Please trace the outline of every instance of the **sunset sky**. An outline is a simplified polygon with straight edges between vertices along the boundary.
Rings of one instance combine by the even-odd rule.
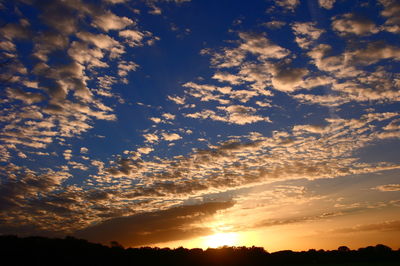
[[[106,244],[116,240],[126,247],[145,246],[203,248],[225,245],[264,247],[268,251],[284,250],[335,249],[342,244],[354,248],[381,243],[397,249],[400,245],[400,3],[395,0],[364,1],[328,0],[114,0],[93,1],[73,0],[0,0],[0,79],[1,95],[0,122],[0,234],[35,235],[58,237],[70,235]]]

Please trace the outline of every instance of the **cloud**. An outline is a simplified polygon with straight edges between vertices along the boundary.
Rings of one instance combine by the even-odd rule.
[[[231,87],[226,86],[224,87],[214,86],[216,85],[198,84],[193,82],[189,82],[184,84],[183,83],[183,87],[195,89],[197,93],[198,92],[204,94],[206,94],[207,90],[209,92],[220,92],[226,94],[230,92],[231,91]]]
[[[286,22],[282,21],[279,21],[275,20],[273,21],[267,22],[262,25],[265,25],[267,28],[272,29],[279,29],[286,25]]]
[[[157,117],[148,117],[154,124],[142,131],[144,144],[135,143],[136,150],[111,155],[93,160],[81,154],[89,151],[80,146],[87,137],[98,136],[96,119],[112,121],[117,120],[118,103],[108,106],[115,99],[123,100],[113,89],[114,85],[126,82],[130,71],[135,71],[139,66],[127,57],[135,56],[135,49],[157,38],[136,24],[135,11],[129,19],[113,14],[105,5],[93,6],[81,1],[55,1],[31,7],[39,12],[28,16],[31,21],[2,25],[1,30],[5,37],[0,43],[0,47],[15,59],[15,74],[7,89],[0,119],[5,126],[1,130],[0,160],[23,161],[33,159],[38,169],[43,162],[36,157],[46,155],[44,160],[61,161],[63,165],[53,165],[61,171],[51,173],[46,169],[32,170],[9,166],[9,170],[1,172],[7,188],[1,201],[7,211],[0,213],[0,219],[5,225],[18,224],[33,224],[44,232],[70,232],[92,224],[119,224],[123,215],[135,222],[140,217],[158,217],[162,223],[164,214],[154,210],[165,210],[191,199],[228,191],[252,187],[258,184],[302,178],[308,180],[352,175],[399,169],[399,164],[382,161],[368,162],[359,157],[358,150],[387,138],[399,138],[398,113],[379,113],[368,107],[392,108],[392,104],[400,100],[400,77],[390,63],[399,60],[398,47],[388,42],[355,42],[351,38],[342,46],[317,43],[324,32],[311,22],[290,23],[296,43],[304,50],[299,54],[295,44],[284,42],[275,34],[267,35],[254,32],[240,32],[219,49],[204,49],[201,54],[210,55],[210,82],[199,76],[196,82],[184,81],[181,94],[167,97],[186,118],[211,120],[240,134],[236,135],[219,132],[217,140],[201,127],[188,129],[174,109],[157,108]],[[369,36],[363,21],[353,15],[336,16],[333,23],[344,35]],[[179,216],[185,227],[170,226],[160,233],[168,240],[173,230],[191,237],[208,230]],[[150,233],[135,224],[132,234],[145,244],[159,242],[155,224]],[[317,106],[304,106],[300,104],[317,104],[329,107],[347,104],[360,108],[361,115],[346,112],[347,105],[338,113],[332,108]],[[395,13],[395,4],[384,4],[382,14],[388,23],[383,27],[388,30]],[[183,154],[171,149],[172,142],[193,131],[193,135],[188,137]],[[270,225],[304,221],[299,215],[286,219],[272,219],[263,221]],[[304,110],[330,111],[330,118],[319,120]],[[44,149],[51,144],[62,149],[57,153]],[[79,173],[69,182],[63,182],[71,176],[68,171]],[[78,137],[77,142],[72,147],[67,138]],[[284,24],[272,21],[268,27],[280,27]],[[79,176],[85,176],[84,183],[76,182]],[[27,40],[32,40],[32,45],[19,45]],[[271,116],[276,124],[266,125]],[[26,54],[35,60],[23,60]],[[162,147],[168,147],[168,153],[162,153]],[[80,156],[72,156],[73,151],[80,152]],[[295,111],[295,118],[286,116]],[[347,22],[352,27],[343,29]],[[117,228],[122,239],[124,234]]]
[[[51,190],[32,206],[29,198],[17,197],[19,206],[30,206],[30,212],[35,218],[35,224],[39,224],[50,216],[43,216],[41,210],[51,210],[52,223],[46,229],[74,230],[95,222],[100,223],[104,220],[131,214],[135,212],[141,213],[160,208],[168,208],[170,202],[181,204],[183,200],[207,194],[248,187],[258,184],[292,179],[305,178],[309,180],[383,171],[393,169],[399,169],[399,165],[384,162],[372,163],[359,162],[358,158],[349,157],[354,151],[371,144],[378,138],[377,133],[381,132],[389,120],[398,118],[399,113],[369,113],[357,119],[349,119],[331,118],[326,120],[324,128],[310,125],[303,125],[288,131],[276,131],[269,137],[254,133],[247,136],[232,136],[232,141],[210,145],[208,149],[196,150],[185,156],[178,156],[171,158],[119,159],[115,162],[105,163],[93,160],[91,164],[98,168],[99,172],[87,179],[88,189],[92,188],[97,190],[99,195],[108,195],[95,200],[91,193],[72,187],[68,189],[68,196]],[[10,216],[8,224],[25,221],[25,218],[11,216],[8,211],[5,215]],[[19,170],[11,169],[4,176],[11,176]],[[55,205],[56,199],[62,202],[70,202],[74,200],[81,203],[62,203]],[[265,221],[270,225],[282,224],[282,222]],[[71,163],[70,167],[81,167],[81,164]],[[323,133],[322,138],[317,134],[313,135],[312,132]],[[300,220],[290,218],[286,223]],[[68,225],[64,223],[68,218]],[[73,209],[74,215],[70,215]],[[64,216],[68,214],[70,218]]]
[[[115,4],[124,3],[128,1],[129,0],[103,0],[106,2],[110,2],[108,3]]]
[[[142,154],[148,154],[154,150],[153,148],[149,147],[140,147],[142,148],[138,148],[137,151]]]
[[[159,123],[163,121],[159,118],[155,117],[151,117],[149,118],[152,122],[157,123]]]
[[[125,30],[119,32],[119,36],[123,37],[127,39],[130,46],[132,47],[137,46],[141,46],[142,44],[142,40],[144,39],[144,35],[142,32],[135,30]]]
[[[335,229],[328,232],[333,233],[341,233],[339,234],[345,233],[343,234],[362,232],[374,231],[383,232],[396,232],[400,231],[400,221],[398,220],[394,220],[390,221],[387,221],[379,223],[359,225],[352,227]]]
[[[319,44],[318,46],[311,48],[313,49],[306,54],[313,59],[312,62],[316,65],[318,69],[324,71],[329,72],[337,76],[354,76],[358,73],[353,66],[348,66],[347,63],[349,61],[346,56],[342,54],[336,55],[332,55],[332,47],[327,44]]]
[[[354,74],[352,80],[339,82],[335,78],[327,77],[320,77],[314,80],[307,78],[301,87],[305,88],[309,88],[315,85],[324,87],[333,91],[333,93],[324,94],[324,95],[302,94],[293,95],[294,98],[304,103],[308,103],[319,104],[325,106],[337,106],[354,101],[356,102],[373,101],[381,101],[396,102],[400,100],[400,93],[398,92],[396,82],[390,76],[392,75],[379,66],[376,71],[357,71],[354,67],[347,67],[346,65],[353,63],[356,67],[363,67],[379,59],[379,54],[371,55],[364,55],[368,58],[353,58],[352,53],[358,54],[361,49],[349,52],[342,56],[336,56],[332,61],[330,57],[326,57],[322,60],[318,59],[317,65],[322,68],[330,69],[332,74],[341,77],[343,69],[348,69],[346,76],[350,74]],[[343,62],[338,61],[338,65],[343,64],[343,68],[337,68],[330,64],[336,61],[337,57],[348,58]],[[365,54],[363,52],[359,54]],[[356,62],[361,60],[361,62]]]
[[[71,160],[72,156],[72,150],[68,149],[64,151],[63,154],[63,155],[66,161],[67,159],[67,161]]]
[[[256,110],[255,108],[241,105],[231,105],[229,106],[218,106],[217,109],[225,113],[224,115],[220,115],[215,112],[211,110],[204,110],[200,112],[192,113],[185,114],[186,117],[197,119],[211,119],[215,121],[219,121],[234,124],[242,125],[249,124],[262,121],[267,122],[271,122],[268,117],[264,117],[255,114]]]
[[[182,240],[210,234],[212,229],[199,225],[203,221],[211,217],[219,211],[227,209],[233,206],[234,202],[210,202],[197,205],[193,205],[176,207],[165,210],[161,210],[147,213],[142,213],[130,216],[111,219],[76,232],[75,235],[89,240],[94,242],[98,242],[107,244],[111,241],[117,241],[126,247],[142,246],[177,240]]]
[[[400,5],[398,1],[392,0],[380,0],[379,2],[384,6],[384,10],[381,13],[381,15],[387,18],[387,19],[384,25],[384,29],[389,32],[396,33],[396,34],[400,33]]]
[[[138,161],[133,161],[129,159],[123,158],[117,162],[117,167],[111,167],[107,169],[106,168],[106,172],[110,174],[115,177],[128,176],[130,175],[132,171],[140,167],[140,162]]]
[[[240,101],[242,103],[246,103],[254,97],[258,96],[260,94],[256,91],[250,90],[232,90],[230,94],[230,98],[233,99]]]
[[[169,141],[173,141],[178,140],[183,138],[178,134],[176,133],[163,133],[161,134],[164,140]]]
[[[34,3],[35,6],[38,7],[41,12],[40,17],[46,24],[55,30],[63,34],[68,35],[76,32],[78,24],[78,17],[77,15],[81,12],[87,12],[92,13],[91,7],[82,2],[68,2],[57,0],[50,3],[38,2]]]
[[[68,41],[69,41],[67,36],[50,31],[46,31],[41,33],[37,35],[39,36],[35,36],[35,46],[33,55],[39,59],[43,61],[48,61],[48,55],[53,52],[56,51],[61,51],[68,47]]]
[[[134,62],[121,59],[131,41],[141,42],[145,38],[150,37],[151,33],[146,31],[139,41],[140,31],[124,28],[137,26],[134,19],[119,16],[110,11],[105,5],[95,6],[83,1],[62,1],[56,0],[48,3],[37,1],[27,1],[23,3],[38,11],[28,18],[21,18],[19,23],[10,23],[0,26],[0,31],[5,39],[1,41],[1,47],[12,53],[13,63],[10,67],[13,73],[12,78],[13,86],[7,90],[7,100],[15,107],[1,114],[3,118],[9,116],[13,113],[22,119],[6,119],[8,125],[1,130],[5,141],[10,144],[6,149],[16,149],[21,145],[32,148],[43,148],[55,140],[65,141],[64,137],[71,137],[81,134],[93,127],[92,121],[98,119],[111,121],[116,119],[112,108],[105,105],[102,101],[102,97],[118,97],[111,90],[112,85],[118,82],[127,82],[127,79],[117,79],[113,76],[112,71],[107,71],[108,75],[103,75],[99,68],[107,69],[114,64],[118,65],[118,76],[123,77],[138,67]],[[22,16],[23,12],[11,3],[8,7],[13,16]],[[13,43],[29,39],[32,45],[22,47]],[[57,62],[48,59],[57,52]],[[43,130],[41,126],[45,124],[54,125]],[[114,30],[120,30],[120,34],[108,34]],[[98,81],[100,86],[93,85],[92,80]],[[32,55],[36,60],[26,60]],[[94,27],[104,31],[100,34]],[[26,128],[26,123],[30,124],[30,129]],[[28,108],[32,113],[27,116]]]
[[[4,50],[8,52],[12,52],[16,51],[16,47],[14,43],[10,41],[6,40],[1,40],[0,43],[0,49]]]
[[[390,122],[387,126],[384,127],[385,130],[400,130],[400,119],[396,119],[391,121]]]
[[[375,23],[367,18],[351,13],[347,13],[339,17],[334,17],[332,24],[332,28],[340,34],[344,36],[348,34],[363,35],[367,35],[379,33],[379,29],[376,27]]]
[[[13,23],[9,23],[4,26],[0,28],[0,32],[3,37],[11,41],[15,39],[26,39],[30,37],[31,35],[31,31],[26,27],[22,25]]]
[[[183,83],[183,87],[190,88],[190,90],[186,91],[186,94],[199,99],[204,102],[212,101],[216,101],[220,103],[221,104],[228,104],[229,100],[225,99],[227,96],[231,91],[231,87],[226,86],[222,87],[212,85],[202,84],[198,84],[193,82],[189,82],[184,84]]]
[[[75,35],[77,35],[77,37],[84,41],[94,45],[95,46],[101,49],[111,49],[119,45],[119,43],[111,37],[107,35],[103,34],[95,34],[88,32],[79,32]]]
[[[214,116],[215,116],[215,112],[211,110],[202,110],[202,111],[194,113],[185,114],[184,116],[187,117],[197,119],[205,119],[210,118]]]
[[[163,113],[162,115],[165,119],[170,120],[174,120],[176,116],[177,115],[174,115],[170,113]]]
[[[211,50],[205,49],[202,50],[201,54],[212,54],[211,63],[212,65],[218,68],[228,68],[241,66],[243,62],[248,55],[258,55],[259,60],[276,59],[280,59],[285,57],[290,54],[288,50],[280,46],[275,44],[268,39],[265,34],[262,34],[250,32],[239,32],[239,37],[240,39],[239,46],[235,48],[223,48],[221,52],[212,52]]]
[[[80,153],[84,154],[88,153],[89,149],[85,147],[81,147],[80,149]]]
[[[144,134],[143,137],[145,138],[146,142],[153,143],[158,141],[159,139],[159,138],[156,134],[148,133],[146,134]]]
[[[238,48],[247,52],[258,55],[262,58],[272,58],[279,59],[285,57],[289,54],[289,51],[286,49],[274,44],[265,37],[264,35],[245,32],[240,32],[239,37],[244,41]]]
[[[292,12],[294,12],[296,8],[300,3],[300,1],[298,0],[275,0],[275,3],[279,6],[283,8]]]
[[[399,61],[400,59],[400,47],[394,46],[387,43],[383,41],[379,41],[375,42],[372,42],[368,44],[366,48],[356,50],[348,53],[348,54],[355,63],[365,65],[370,65],[378,62],[381,60],[394,59],[392,60]]]
[[[186,2],[190,2],[192,0],[147,0],[145,1],[149,8],[151,8],[151,10],[147,13],[154,15],[161,15],[162,13],[162,9],[158,6],[155,4],[164,2],[167,3],[173,3],[171,2],[178,4],[178,5]]]
[[[227,72],[218,71],[213,75],[213,79],[215,79],[219,81],[220,82],[225,82],[229,83],[233,85],[238,85],[243,83],[242,79],[238,76]]]
[[[100,15],[94,16],[93,20],[93,24],[98,27],[105,31],[114,30],[120,30],[130,25],[134,25],[134,22],[130,19],[126,17],[120,17],[110,12],[107,12]]]
[[[335,0],[318,0],[318,2],[320,6],[321,7],[327,9],[332,9],[334,4],[337,1]]]
[[[321,29],[316,28],[316,23],[314,22],[305,22],[303,23],[297,22],[292,24],[292,29],[296,37],[295,40],[300,47],[304,49],[306,49],[310,48],[310,46],[314,44],[317,39],[326,31]]]
[[[291,92],[295,91],[297,87],[303,84],[303,77],[308,74],[308,70],[305,68],[294,68],[284,63],[282,64],[275,64],[271,72],[273,73],[272,83],[275,89],[287,92]]]
[[[183,97],[175,96],[171,96],[169,95],[167,96],[168,100],[172,101],[177,104],[181,105],[185,104],[185,98]]]
[[[89,168],[85,165],[81,163],[73,161],[69,161],[68,164],[70,166],[74,169],[78,169],[82,171],[87,171]]]
[[[132,61],[128,62],[124,61],[120,61],[118,65],[118,74],[120,77],[124,77],[127,76],[130,71],[135,71],[139,66],[139,65]]]
[[[386,192],[390,191],[388,192],[400,191],[400,184],[386,184],[388,185],[383,185],[375,187],[374,189],[385,192]]]
[[[41,102],[45,100],[45,96],[43,94],[39,93],[27,92],[17,88],[14,89],[8,88],[6,90],[7,93],[9,98],[14,99],[20,100],[26,103],[27,104],[31,104]]]
[[[46,172],[38,175],[33,172],[11,164],[9,164],[1,169],[2,175],[5,172],[11,174],[13,178],[4,181],[0,187],[0,209],[4,211],[25,206],[27,200],[31,200],[39,198],[42,193],[47,193],[58,188],[60,184],[71,176],[70,174],[62,171],[57,172],[46,168]]]
[[[218,107],[219,110],[222,110],[226,112],[226,116],[223,117],[219,116],[212,116],[211,118],[215,120],[241,125],[263,121],[270,122],[270,120],[261,116],[257,115],[255,115],[256,109],[252,107],[248,107],[241,105],[231,105],[227,107]]]
[[[383,132],[378,134],[378,138],[382,139],[399,138],[400,138],[400,131],[393,131],[389,132]]]
[[[299,131],[305,131],[307,132],[321,134],[326,133],[328,129],[330,128],[319,125],[295,125],[293,128],[293,130],[294,132]]]
[[[95,67],[98,68],[100,67],[103,68],[110,66],[102,60],[105,54],[101,51],[101,49],[96,48],[90,49],[87,43],[79,42],[73,42],[68,50],[68,54],[80,64],[83,65],[88,65],[88,68],[93,68]]]

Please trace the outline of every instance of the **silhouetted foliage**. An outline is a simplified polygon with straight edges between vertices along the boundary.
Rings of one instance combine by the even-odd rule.
[[[338,251],[343,252],[348,252],[351,250],[346,246],[340,246],[338,249]]]
[[[198,249],[188,249],[181,247],[176,249],[143,247],[139,248],[130,248],[124,249],[119,243],[114,241],[110,242],[110,247],[99,244],[91,243],[85,240],[72,237],[67,237],[63,239],[53,239],[41,237],[32,237],[20,238],[16,236],[0,236],[0,252],[2,265],[188,265],[192,266],[201,265],[394,265],[400,265],[400,250],[394,251],[389,247],[381,244],[358,249],[357,251],[341,246],[336,250],[328,251],[311,249],[307,251],[297,252],[287,250],[270,253],[259,247],[232,247],[210,248],[206,250]]]

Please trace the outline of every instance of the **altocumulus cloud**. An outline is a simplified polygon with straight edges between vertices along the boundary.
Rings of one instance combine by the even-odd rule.
[[[85,238],[95,242],[107,243],[111,240],[117,241],[125,246],[140,246],[153,244],[170,241],[186,239],[206,235],[212,233],[211,228],[202,226],[202,222],[211,217],[220,210],[224,210],[233,206],[235,202],[209,202],[198,205],[192,205],[175,207],[170,209],[138,214],[130,216],[111,219],[89,227],[85,229],[75,232],[76,236]]]

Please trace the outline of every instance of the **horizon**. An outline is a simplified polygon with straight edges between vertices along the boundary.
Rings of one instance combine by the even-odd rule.
[[[150,246],[199,248],[225,246],[255,246],[270,250],[333,250],[342,245],[352,249],[381,244],[400,250],[400,4],[397,0],[357,1],[331,0],[218,0],[22,0],[10,1],[0,0],[0,125],[0,235],[61,237],[69,235],[97,243],[116,241],[125,247]]]
[[[68,237],[63,239],[40,238],[36,237],[20,238],[13,236],[2,236],[0,240],[0,246],[4,254],[3,258],[21,264],[27,264],[53,265],[55,260],[67,265],[74,263],[85,265],[89,263],[99,265],[123,265],[143,263],[147,265],[283,265],[343,265],[343,262],[347,265],[397,265],[400,257],[400,249],[396,251],[385,245],[368,246],[357,250],[351,250],[343,245],[336,250],[311,250],[298,252],[290,250],[284,250],[271,253],[260,247],[229,247],[213,248],[205,250],[201,249],[188,249],[181,247],[176,249],[143,247],[139,248],[124,248],[115,241],[108,246],[91,243],[85,240]]]
[[[319,249],[311,248],[307,250],[296,250],[286,249],[273,251],[267,250],[263,247],[259,246],[233,246],[225,245],[214,247],[194,247],[190,248],[182,246],[173,247],[169,246],[148,246],[126,247],[122,245],[116,241],[111,241],[108,243],[98,243],[92,242],[86,239],[77,238],[73,236],[67,235],[62,238],[58,237],[49,237],[37,236],[37,235],[22,237],[15,235],[0,235],[0,238],[12,239],[14,238],[21,241],[25,241],[31,239],[31,238],[36,239],[36,238],[41,239],[47,241],[59,240],[64,241],[84,241],[89,244],[100,245],[109,248],[135,249],[151,249],[155,250],[164,249],[177,250],[181,249],[194,250],[199,250],[206,251],[209,249],[239,249],[243,248],[246,249],[250,249],[254,248],[261,249],[267,253],[277,253],[286,251],[299,252],[323,252],[340,251],[344,252],[351,251],[358,251],[370,248],[388,248],[393,252],[400,251],[400,248],[396,250],[389,246],[380,243],[373,245],[364,246],[356,248],[352,248],[343,245],[339,246],[335,249]]]

